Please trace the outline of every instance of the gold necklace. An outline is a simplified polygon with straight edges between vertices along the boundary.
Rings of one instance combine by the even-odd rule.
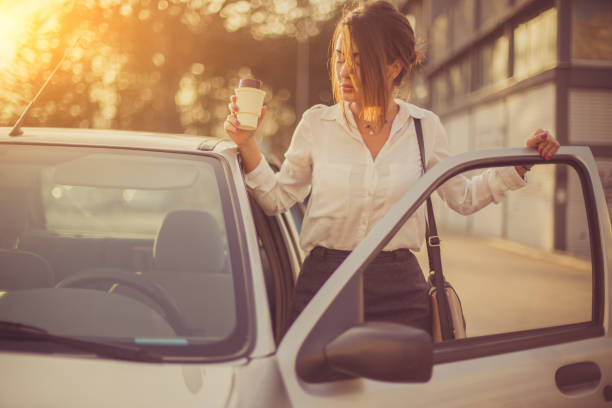
[[[371,125],[368,123],[367,122],[364,126],[367,130],[368,128],[368,132],[370,135],[374,135],[375,132]],[[382,127],[381,128],[385,126],[389,121],[390,120],[385,120],[385,121]]]

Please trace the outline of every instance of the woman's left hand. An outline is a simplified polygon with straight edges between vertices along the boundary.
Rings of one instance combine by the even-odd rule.
[[[550,160],[556,153],[560,146],[559,142],[547,131],[542,129],[539,129],[534,132],[532,136],[527,139],[525,143],[526,147],[537,149],[543,159]],[[518,166],[515,166],[517,173],[522,177],[524,177],[525,173],[531,169],[532,165],[522,165]]]
[[[560,146],[559,142],[555,139],[551,133],[545,130],[539,129],[533,133],[533,135],[526,140],[525,147],[536,148],[540,154],[542,158],[546,160],[550,160],[554,156],[558,150]]]

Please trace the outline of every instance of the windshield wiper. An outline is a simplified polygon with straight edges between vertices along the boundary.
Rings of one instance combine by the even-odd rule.
[[[101,357],[106,357],[124,360],[152,362],[163,362],[162,356],[140,347],[98,342],[71,337],[52,334],[41,328],[16,322],[6,321],[0,321],[0,338],[33,341],[45,341],[54,343],[93,353]]]

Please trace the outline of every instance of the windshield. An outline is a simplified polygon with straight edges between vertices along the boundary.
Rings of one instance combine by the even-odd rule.
[[[243,349],[247,338],[245,287],[238,245],[238,234],[229,192],[221,161],[211,156],[96,148],[12,145],[2,145],[0,149],[0,320],[36,326],[53,334],[100,341],[126,343],[152,349],[166,356],[226,357]],[[35,347],[49,347],[38,342]],[[9,343],[0,337],[0,344]]]

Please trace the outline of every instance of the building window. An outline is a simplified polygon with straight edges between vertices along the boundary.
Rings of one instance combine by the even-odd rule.
[[[466,44],[472,36],[474,32],[474,0],[459,0],[455,6],[451,9],[452,29],[452,46],[454,50]]]
[[[485,87],[499,83],[508,77],[508,68],[509,42],[507,36],[501,35],[494,40],[483,45],[479,51],[479,59],[481,76],[478,88]]]
[[[608,0],[598,0],[580,1],[574,0],[572,3],[572,55],[574,59],[612,61],[612,2]]]
[[[496,21],[499,21],[500,17],[505,14],[508,10],[510,6],[510,2],[507,0],[477,0],[478,24],[479,28],[485,28]]]
[[[465,57],[460,60],[452,64],[449,68],[449,77],[453,103],[456,103],[469,94],[471,87],[470,76],[471,78],[471,66],[469,57]]]
[[[449,52],[449,24],[447,15],[443,13],[434,18],[431,29],[431,40],[432,46],[430,52],[433,61],[439,60]]]
[[[518,79],[523,79],[555,66],[557,61],[557,12],[556,8],[552,8],[543,12],[534,18],[524,23],[517,26],[514,31],[514,76]]]
[[[432,82],[432,107],[434,111],[439,111],[444,109],[448,107],[449,97],[449,88],[447,72],[445,71],[441,71],[433,77]]]
[[[423,44],[427,43],[427,32],[428,22],[425,21],[425,17],[423,4],[422,0],[409,3],[405,9],[406,14],[405,14],[414,31],[416,38],[418,44]]]

